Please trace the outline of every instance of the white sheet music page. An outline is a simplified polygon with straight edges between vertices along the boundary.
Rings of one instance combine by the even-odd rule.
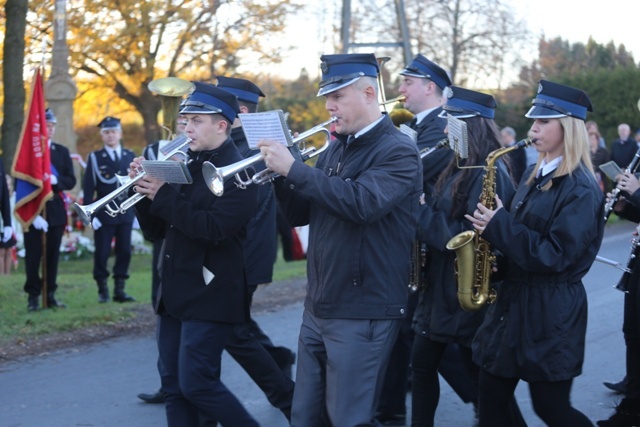
[[[273,140],[284,145],[288,146],[292,145],[292,139],[291,134],[286,125],[284,114],[282,110],[273,110],[271,111],[252,113],[242,113],[238,115],[242,125],[244,133],[247,139],[248,145],[251,149],[257,149],[257,145],[260,140]]]

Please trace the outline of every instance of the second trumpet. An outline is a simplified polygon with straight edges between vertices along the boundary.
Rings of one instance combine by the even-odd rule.
[[[210,162],[205,162],[202,169],[204,178],[210,190],[217,196],[222,196],[224,193],[224,184],[230,177],[235,177],[237,186],[243,189],[252,184],[263,184],[268,182],[277,177],[277,174],[267,168],[250,176],[249,169],[262,160],[262,154],[259,153],[240,161],[223,167],[217,167]],[[338,119],[332,116],[332,118],[300,134],[292,140],[293,144],[289,146],[289,150],[296,150],[294,157],[300,156],[303,161],[307,160],[318,155],[328,147],[331,136],[330,131],[325,127]],[[304,140],[317,133],[326,133],[326,140],[322,147],[318,148],[312,147],[304,148]]]

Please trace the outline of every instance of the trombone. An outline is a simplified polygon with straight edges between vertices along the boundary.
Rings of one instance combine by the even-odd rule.
[[[205,181],[212,192],[219,197],[224,194],[224,184],[228,178],[235,176],[236,184],[239,188],[244,189],[249,185],[254,184],[260,185],[268,182],[277,177],[278,174],[268,169],[265,169],[249,177],[248,169],[262,160],[262,154],[259,153],[240,161],[227,166],[218,168],[210,162],[204,162],[202,168]],[[325,126],[336,121],[336,116],[300,134],[292,140],[292,144],[289,149],[297,148],[301,159],[305,161],[318,155],[328,148],[331,137],[331,133]],[[326,133],[326,140],[322,147],[318,148],[314,147],[304,148],[304,140],[312,135],[322,132]],[[240,175],[243,171],[247,178],[245,179]]]

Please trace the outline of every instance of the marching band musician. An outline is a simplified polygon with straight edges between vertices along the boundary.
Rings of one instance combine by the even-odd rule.
[[[597,425],[601,427],[627,427],[640,425],[640,290],[640,266],[636,259],[630,275],[626,279],[626,292],[624,298],[623,324],[622,328],[626,347],[626,375],[623,382],[625,396],[616,407],[616,412],[607,420],[598,421]],[[614,211],[617,215],[634,222],[640,222],[640,180],[631,172],[627,172],[616,177],[617,187],[624,193],[624,202],[616,204]],[[611,197],[611,192],[606,196]]]
[[[591,102],[584,91],[542,79],[532,106],[525,116],[534,120],[529,132],[540,155],[537,165],[529,167],[511,203],[501,201],[503,194],[499,193],[493,210],[479,204],[473,214],[466,217],[490,244],[505,255],[507,261],[506,276],[495,301],[490,307],[473,341],[473,359],[480,367],[480,427],[497,427],[511,425],[506,408],[520,379],[528,382],[534,411],[549,426],[592,426],[586,415],[571,406],[570,395],[573,379],[581,373],[584,356],[587,318],[587,298],[582,280],[595,258],[602,240],[604,227],[603,195],[598,186],[591,165],[588,137],[584,121],[588,111],[592,111]]]
[[[296,161],[286,147],[273,141],[262,141],[258,144],[267,167],[282,176],[276,180],[276,193],[288,218],[294,226],[309,224],[310,233],[307,260],[307,293],[299,339],[297,371],[290,425],[295,427],[319,425],[325,414],[331,426],[375,425],[374,414],[388,359],[405,313],[411,248],[415,234],[415,221],[421,191],[421,164],[415,143],[396,128],[388,116],[381,113],[378,102],[378,64],[373,54],[337,54],[321,56],[322,81],[317,95],[326,97],[326,110],[335,118],[336,138],[320,156],[315,167]]]
[[[470,313],[461,309],[456,293],[457,285],[454,265],[456,253],[446,248],[447,242],[459,233],[470,228],[470,224],[465,220],[464,215],[475,210],[483,188],[483,177],[485,161],[489,153],[500,148],[499,131],[494,121],[496,102],[491,95],[453,86],[445,90],[446,101],[443,111],[466,122],[468,135],[468,158],[458,160],[453,156],[437,179],[432,200],[422,205],[418,223],[418,239],[426,244],[429,255],[425,269],[427,287],[421,291],[413,322],[415,335],[411,358],[412,370],[412,426],[433,426],[440,393],[438,369],[448,344],[458,344],[463,363],[460,369],[465,370],[472,381],[477,382],[478,370],[471,360],[471,342],[484,316],[484,308]],[[507,162],[498,161],[495,186],[507,201],[516,193],[510,177]]]
[[[111,249],[112,240],[115,236],[115,263],[113,268],[114,288],[113,301],[122,303],[136,300],[125,292],[125,281],[129,278],[128,270],[131,258],[131,237],[134,215],[132,210],[112,217],[104,210],[100,210],[92,220],[95,246],[93,276],[98,288],[99,302],[104,303],[109,302],[109,292],[107,282],[109,275],[107,264]],[[106,196],[118,187],[118,179],[115,175],[127,175],[129,165],[135,156],[133,152],[121,146],[122,131],[120,119],[115,117],[107,116],[98,125],[104,147],[89,154],[83,182],[84,203],[87,205]]]
[[[224,349],[238,362],[265,394],[271,404],[282,411],[286,418],[290,420],[290,415],[294,384],[291,378],[292,365],[295,359],[295,353],[283,346],[275,346],[271,340],[258,325],[253,318],[249,317],[249,321],[235,326]],[[247,235],[244,245],[244,252],[250,304],[254,293],[259,285],[271,284],[277,248],[276,235],[276,200],[272,184],[258,185],[258,207],[247,225]],[[229,92],[237,96],[240,113],[257,113],[260,97],[266,96],[256,84],[246,79],[221,76],[217,76],[217,87]],[[249,147],[240,119],[236,118],[232,126],[231,138],[243,157],[248,158],[259,152]],[[264,162],[254,165],[256,172],[265,169]]]
[[[171,185],[146,175],[132,189],[148,197],[135,205],[137,215],[145,235],[163,238],[161,278],[156,310],[159,315],[157,336],[159,353],[158,367],[165,399],[168,426],[197,427],[202,419],[215,420],[226,426],[255,426],[259,425],[220,380],[222,352],[235,324],[248,321],[248,293],[244,268],[243,243],[247,224],[257,205],[257,186],[249,186],[243,190],[230,181],[225,184],[224,197],[216,197],[210,190],[202,175],[202,165],[206,160],[223,167],[243,159],[230,137],[231,127],[239,110],[236,96],[209,84],[195,82],[195,88],[181,111],[189,120],[184,132],[190,139],[187,166],[193,178],[192,185]],[[139,157],[131,165],[131,178],[143,159]]]

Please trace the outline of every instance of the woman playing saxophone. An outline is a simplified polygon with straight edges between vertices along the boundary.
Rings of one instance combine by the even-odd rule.
[[[484,316],[485,309],[470,312],[464,311],[459,304],[456,292],[457,287],[454,269],[456,253],[447,249],[446,244],[455,235],[472,227],[463,215],[474,212],[482,190],[485,160],[491,152],[500,148],[498,129],[493,119],[496,105],[493,96],[453,86],[446,90],[445,112],[466,122],[468,134],[468,159],[452,158],[438,176],[432,196],[421,208],[418,227],[418,239],[426,244],[430,255],[425,267],[427,287],[421,290],[413,324],[415,334],[412,352],[412,426],[432,426],[439,399],[439,387],[438,370],[444,352],[448,345],[458,344],[465,363],[458,368],[463,372],[470,371],[475,395],[478,369],[471,361],[471,341]],[[509,201],[515,190],[504,158],[496,163],[496,185],[499,192]]]
[[[490,244],[507,258],[506,275],[495,302],[490,306],[472,344],[473,359],[480,367],[480,426],[497,427],[511,425],[505,409],[520,379],[528,382],[535,413],[549,426],[593,426],[586,416],[571,406],[569,397],[573,379],[581,373],[584,356],[587,315],[587,299],[582,280],[595,258],[601,243],[604,228],[603,195],[598,186],[592,168],[587,134],[584,121],[592,106],[587,94],[581,90],[543,80],[539,86],[538,93],[526,117],[535,119],[529,132],[540,155],[537,164],[528,168],[510,204],[496,196],[495,208],[490,209],[480,203],[473,214],[466,217]]]

